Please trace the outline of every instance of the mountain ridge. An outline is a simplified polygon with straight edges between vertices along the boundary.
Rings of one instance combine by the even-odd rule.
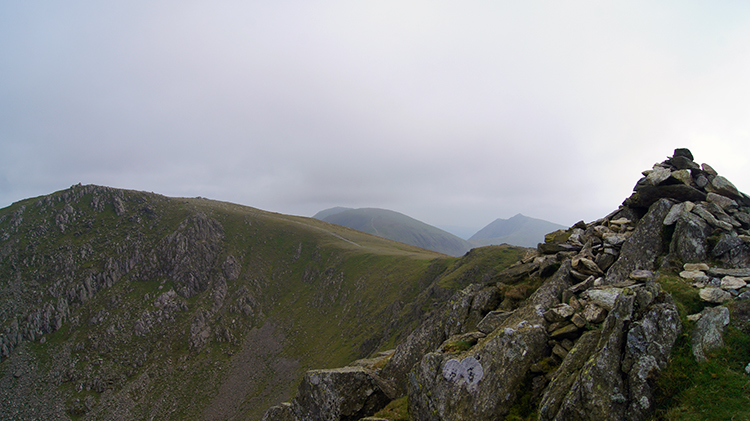
[[[519,246],[534,247],[538,244],[544,241],[544,235],[560,229],[567,229],[568,227],[540,219],[528,217],[519,213],[508,219],[497,219],[474,234],[468,241],[473,244],[480,246],[505,243]]]
[[[318,212],[314,218],[355,229],[360,231],[423,248],[454,256],[461,256],[473,247],[470,243],[448,232],[420,221],[398,212],[390,210],[377,208],[361,208],[357,209],[338,207]]]

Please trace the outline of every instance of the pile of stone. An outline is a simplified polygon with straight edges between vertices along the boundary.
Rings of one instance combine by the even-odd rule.
[[[735,299],[750,299],[750,286],[747,285],[750,280],[750,268],[729,269],[715,268],[711,268],[705,263],[685,263],[683,272],[680,272],[680,277],[692,283],[693,287],[700,288],[699,294],[702,300],[707,302],[720,304]]]

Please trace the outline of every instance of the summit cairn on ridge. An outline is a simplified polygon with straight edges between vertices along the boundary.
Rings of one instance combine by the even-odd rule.
[[[326,412],[326,420],[367,419],[343,409],[370,406],[371,396],[407,397],[411,420],[502,420],[522,406],[531,406],[541,420],[645,420],[653,413],[653,382],[667,366],[672,349],[683,328],[674,299],[658,282],[660,271],[681,271],[682,280],[700,289],[700,296],[710,305],[729,300],[750,298],[750,230],[750,199],[707,164],[697,165],[688,149],[676,149],[673,156],[643,172],[632,193],[616,211],[592,223],[578,222],[573,227],[548,234],[544,242],[511,267],[491,277],[476,276],[474,283],[454,294],[389,355],[385,363],[358,368],[369,378],[362,402],[351,402],[357,397],[330,374],[330,384],[303,382],[294,400],[268,410],[263,420],[307,420],[306,414]],[[711,307],[691,317],[701,328],[693,329],[691,342],[696,360],[703,361],[710,350],[722,344],[721,335],[730,318],[726,306]],[[539,285],[534,292],[519,301],[517,292],[527,285]]]

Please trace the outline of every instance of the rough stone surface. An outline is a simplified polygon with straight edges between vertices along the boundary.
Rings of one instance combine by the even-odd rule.
[[[652,205],[647,213],[638,223],[633,233],[623,245],[621,251],[619,259],[611,266],[607,272],[605,279],[605,284],[614,284],[626,280],[631,272],[638,269],[654,270],[656,257],[662,252],[663,246],[662,234],[663,228],[663,221],[672,206],[672,202],[665,199],[660,199]]]
[[[729,276],[725,276],[721,281],[720,288],[724,290],[735,289],[733,290],[738,290],[746,286],[747,282],[742,279],[735,277]]]
[[[724,346],[723,335],[724,330],[730,321],[730,314],[728,308],[721,306],[705,309],[703,314],[696,324],[691,335],[691,340],[692,352],[698,362],[705,362],[707,359],[707,353]]]
[[[298,392],[292,403],[297,418],[302,420],[353,421],[372,414],[386,405],[394,396],[386,393],[387,387],[382,387],[385,383],[369,370],[359,367],[345,367],[336,369],[324,370],[314,370],[307,372],[299,386]]]
[[[670,254],[683,262],[698,262],[705,261],[707,257],[708,251],[707,239],[711,233],[711,229],[707,223],[697,215],[690,212],[684,212],[676,223],[675,229],[670,246]]]
[[[518,312],[508,321],[517,321],[512,326],[498,329],[490,335],[478,346],[457,358],[449,354],[428,353],[413,370],[409,377],[409,396],[410,412],[413,419],[422,420],[492,420],[501,419],[506,416],[515,399],[518,389],[529,367],[543,356],[547,346],[547,336],[543,325],[530,323],[525,319],[518,323]],[[443,368],[451,359],[462,360],[471,356],[482,365],[484,375],[478,383],[470,384],[465,381],[448,381],[443,375]]]
[[[542,400],[539,420],[600,420],[623,419],[628,403],[626,384],[623,378],[619,375],[623,347],[625,343],[625,322],[631,320],[636,295],[621,294],[614,309],[608,316],[602,329],[597,345],[593,347],[596,351],[587,358],[579,358],[576,362],[584,361],[580,369],[570,373],[567,377],[573,377],[573,381],[554,376]],[[564,381],[568,387],[560,387],[555,383]]]
[[[617,298],[623,290],[620,288],[604,288],[602,289],[591,289],[587,291],[586,295],[588,298],[590,303],[597,305],[609,311],[613,309]]]
[[[732,298],[731,294],[719,288],[715,287],[705,287],[699,291],[699,295],[702,300],[710,303],[714,303],[719,304],[728,301]]]
[[[298,420],[290,403],[283,403],[280,405],[274,406],[268,409],[264,415],[261,421],[298,421]]]
[[[627,335],[626,351],[622,366],[623,371],[628,373],[629,403],[627,414],[628,419],[645,419],[651,412],[653,400],[653,395],[651,386],[653,375],[663,370],[667,367],[672,348],[681,331],[682,327],[677,309],[673,301],[670,299],[665,303],[654,305],[641,320],[633,324]]]

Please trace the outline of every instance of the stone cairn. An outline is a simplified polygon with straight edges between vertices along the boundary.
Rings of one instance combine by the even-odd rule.
[[[458,292],[394,350],[373,360],[361,360],[344,369],[311,371],[302,379],[296,399],[270,409],[263,419],[269,421],[314,419],[363,420],[395,397],[408,395],[411,417],[415,420],[503,420],[520,394],[531,393],[531,400],[538,403],[538,419],[646,420],[652,409],[652,381],[668,364],[672,347],[683,329],[675,303],[656,280],[658,270],[679,268],[682,279],[700,289],[700,297],[709,304],[750,298],[750,199],[708,165],[697,165],[688,149],[676,149],[673,156],[643,172],[632,193],[616,211],[592,223],[577,222],[573,227],[548,234],[536,250],[530,250],[522,260],[484,282],[471,285]],[[722,333],[730,318],[727,306],[708,306],[702,313],[688,317],[697,321],[690,338],[695,359],[704,361],[710,350],[722,345]],[[524,302],[509,304],[503,297],[503,287],[536,278],[544,283]]]

